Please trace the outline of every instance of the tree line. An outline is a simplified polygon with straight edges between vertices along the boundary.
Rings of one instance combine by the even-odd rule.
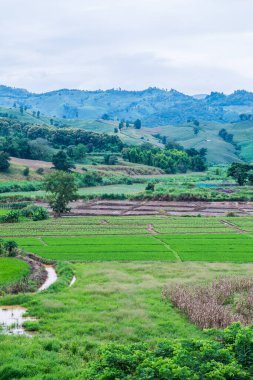
[[[182,147],[177,144],[167,144],[164,149],[154,147],[150,144],[143,144],[143,146],[123,148],[122,155],[124,159],[129,161],[129,162],[145,164],[146,165],[158,167],[162,169],[167,173],[171,174],[181,172],[179,173],[184,173],[189,170],[194,171],[204,171],[206,168],[206,149],[202,149],[199,151],[193,148],[185,151]]]
[[[73,128],[59,128],[35,125],[28,123],[18,122],[14,119],[4,118],[0,120],[0,150],[13,156],[21,158],[51,160],[54,153],[55,153],[54,149],[58,149],[77,146],[81,144],[86,147],[87,152],[100,151],[110,151],[119,152],[123,149],[123,144],[119,137],[114,135],[101,134]],[[74,156],[76,154],[72,152]]]

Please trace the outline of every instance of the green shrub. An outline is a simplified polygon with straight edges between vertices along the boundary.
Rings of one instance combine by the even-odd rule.
[[[30,205],[28,206],[22,210],[22,215],[25,217],[30,218],[35,221],[43,220],[48,219],[49,216],[48,213],[47,209],[43,207],[34,205]]]
[[[14,241],[7,241],[3,243],[5,251],[7,251],[9,257],[14,257],[16,256],[16,252],[18,247],[18,244]]]
[[[44,168],[38,168],[36,171],[37,174],[42,175],[44,174]]]
[[[96,380],[117,379],[141,380],[148,379],[165,380],[170,379],[181,380],[193,379],[197,380],[208,379],[218,379],[225,380],[227,379],[248,380],[252,379],[253,351],[253,327],[242,327],[239,323],[235,323],[223,331],[218,331],[212,330],[208,333],[212,336],[205,340],[188,339],[183,341],[164,341],[151,348],[146,344],[141,343],[133,345],[117,345],[113,344],[101,349],[98,357],[89,367],[84,378]]]
[[[20,214],[18,211],[12,210],[7,214],[2,216],[0,220],[3,223],[14,223],[19,222]]]
[[[29,176],[30,169],[28,168],[30,167],[26,167],[23,171],[23,175],[27,177],[28,176]]]

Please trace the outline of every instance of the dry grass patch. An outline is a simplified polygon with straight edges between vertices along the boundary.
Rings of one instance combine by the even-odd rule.
[[[253,322],[253,277],[226,277],[214,280],[211,284],[190,286],[189,285],[175,284],[169,289],[166,285],[163,289],[162,294],[162,299],[167,301],[169,298],[173,305],[177,307],[187,315],[190,321],[202,328],[224,328],[234,322],[240,321],[244,326]]]

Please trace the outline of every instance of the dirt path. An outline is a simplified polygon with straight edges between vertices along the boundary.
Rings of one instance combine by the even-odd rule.
[[[154,225],[152,224],[148,224],[147,229],[148,230],[150,234],[156,235],[157,233],[154,229]]]
[[[154,238],[157,239],[168,251],[172,252],[175,257],[177,261],[182,262],[181,258],[177,252],[172,248],[171,247],[171,246],[163,241],[157,237]]]
[[[230,222],[225,220],[221,220],[221,223],[230,228],[232,228],[236,230],[236,231],[241,233],[244,234],[242,233],[246,233],[248,232],[242,229],[238,226]]]

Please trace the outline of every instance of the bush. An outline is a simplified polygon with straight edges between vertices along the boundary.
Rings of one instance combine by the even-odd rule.
[[[49,215],[47,209],[43,207],[34,205],[30,205],[28,206],[22,210],[22,215],[25,217],[30,218],[35,221],[43,220],[48,219]]]
[[[152,348],[146,344],[141,343],[133,345],[111,345],[101,348],[99,353],[99,357],[91,363],[85,374],[84,379],[102,380],[109,379],[127,379],[135,380],[148,379],[165,380],[169,379],[173,380],[184,380],[191,379],[200,380],[205,379],[236,380],[248,380],[252,379],[252,371],[253,357],[252,352],[253,328],[249,327],[243,328],[238,322],[223,331],[209,330],[210,338],[205,340],[189,339],[182,341],[170,341],[166,340],[158,343]]]
[[[18,211],[13,210],[11,211],[7,214],[2,216],[0,220],[3,223],[14,223],[19,222],[20,214]]]
[[[26,191],[24,192],[36,191],[42,189],[42,182],[36,181],[6,181],[8,182],[0,183],[0,193],[11,192]]]
[[[7,250],[8,256],[13,257],[17,256],[16,255],[16,253],[18,246],[18,244],[14,241],[8,241],[4,242],[4,248],[6,252]]]
[[[148,183],[145,189],[147,191],[152,191],[152,193],[155,189],[155,184],[150,182],[151,183]]]
[[[29,169],[30,171],[29,167],[26,167],[23,171],[23,175],[27,177],[28,175],[29,177]]]
[[[38,168],[36,171],[37,174],[42,175],[44,174],[44,168]]]

